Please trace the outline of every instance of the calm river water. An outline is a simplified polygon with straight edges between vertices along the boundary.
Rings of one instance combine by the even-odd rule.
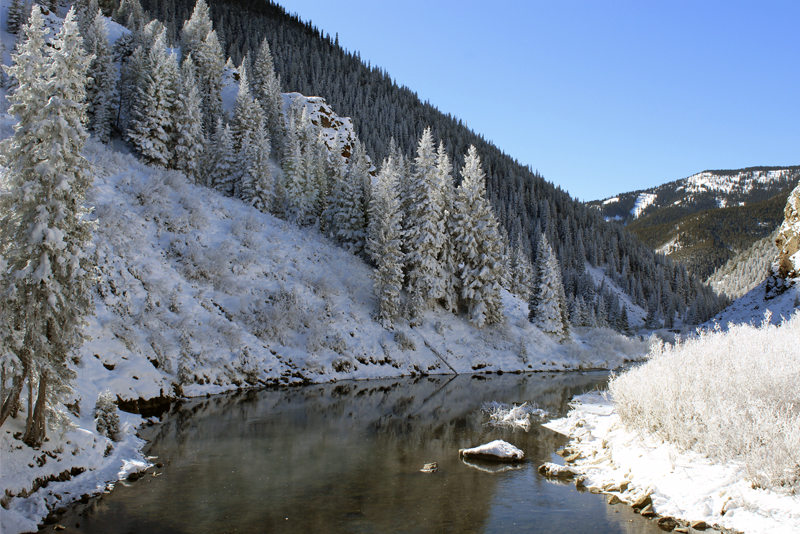
[[[165,415],[162,424],[150,430],[147,453],[165,464],[134,483],[120,483],[112,492],[86,506],[79,505],[61,522],[71,532],[100,533],[363,533],[605,533],[660,534],[655,524],[634,514],[624,505],[608,506],[602,496],[577,492],[573,485],[549,482],[536,472],[541,462],[561,460],[554,453],[567,439],[535,424],[528,431],[491,428],[479,408],[487,401],[515,403],[531,400],[557,417],[565,413],[571,396],[605,385],[606,373],[562,373],[558,374],[457,376],[337,383],[282,390],[256,391],[184,402]],[[494,440],[503,439],[524,450],[527,461],[515,468],[461,462],[457,450]],[[427,462],[438,462],[440,472],[426,475],[418,470]]]

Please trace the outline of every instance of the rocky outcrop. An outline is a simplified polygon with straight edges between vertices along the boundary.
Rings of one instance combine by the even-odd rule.
[[[785,210],[785,218],[783,223],[779,230],[775,243],[779,250],[778,269],[778,275],[783,278],[791,278],[800,276],[800,183],[789,196]]]

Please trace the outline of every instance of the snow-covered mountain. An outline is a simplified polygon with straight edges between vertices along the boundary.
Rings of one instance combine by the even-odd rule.
[[[789,189],[800,179],[800,165],[791,167],[758,167],[735,170],[724,170],[706,171],[659,186],[644,190],[622,193],[606,199],[586,203],[596,208],[608,219],[618,220],[625,224],[663,210],[672,209],[682,216],[708,209],[748,205],[769,199],[782,191]],[[676,215],[660,215],[660,221],[665,218],[674,219]]]
[[[707,279],[736,254],[743,253],[756,241],[771,234],[783,220],[783,210],[788,192],[800,178],[800,167],[771,168],[761,167],[729,171],[707,171],[651,189],[626,193],[600,201],[589,202],[589,205],[601,212],[606,219],[619,221],[646,243],[657,251],[685,264],[695,274]]]

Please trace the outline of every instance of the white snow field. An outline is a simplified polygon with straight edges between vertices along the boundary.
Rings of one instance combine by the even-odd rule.
[[[747,324],[731,325],[727,332],[711,331],[673,347],[654,346],[648,362],[611,380],[610,394],[592,393],[575,398],[569,416],[543,425],[572,438],[569,448],[582,454],[574,466],[587,476],[586,486],[617,494],[625,502],[632,503],[649,492],[656,513],[692,521],[698,520],[749,533],[800,533],[800,391],[796,386],[800,381],[800,314],[778,326],[770,324],[768,317],[760,327]],[[630,481],[625,492],[617,491],[622,481]]]

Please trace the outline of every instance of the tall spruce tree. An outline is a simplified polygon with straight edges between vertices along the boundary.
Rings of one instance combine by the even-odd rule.
[[[565,340],[569,334],[569,325],[566,315],[566,307],[560,266],[546,236],[542,233],[539,245],[539,261],[537,261],[538,277],[538,286],[532,289],[537,293],[537,299],[535,313],[531,310],[529,316],[530,320],[546,333],[561,341]]]
[[[450,159],[441,141],[437,150],[437,161],[436,165],[437,175],[438,202],[440,206],[441,218],[444,229],[444,241],[438,257],[442,275],[442,290],[441,297],[443,306],[449,311],[458,314],[458,297],[459,279],[456,273],[458,267],[452,237],[450,233],[450,221],[453,211],[455,192]]]
[[[441,209],[439,183],[433,139],[430,128],[426,128],[420,139],[414,164],[409,203],[404,219],[404,241],[406,253],[405,262],[409,295],[409,312],[412,317],[426,309],[432,301],[440,298],[443,293],[443,278],[442,267],[439,261],[440,250],[445,244],[445,231]]]
[[[204,134],[201,108],[202,100],[198,90],[196,79],[196,69],[192,58],[189,54],[183,62],[181,70],[181,83],[178,89],[174,117],[174,168],[185,173],[188,178],[196,183],[200,183],[200,177],[202,157],[206,146],[206,138]]]
[[[179,77],[179,72],[174,54],[168,52],[166,45],[166,30],[162,28],[149,51],[144,66],[141,85],[138,89],[138,101],[127,134],[130,141],[146,163],[164,168],[169,167],[174,155],[174,114],[176,107],[176,88]]]
[[[89,63],[75,19],[74,9],[70,9],[59,32],[48,47],[43,40],[46,32],[40,10],[34,9],[28,22],[23,28],[26,38],[7,70],[20,84],[10,96],[10,112],[18,117],[14,136],[3,144],[3,162],[5,166],[7,188],[0,197],[0,253],[4,259],[2,309],[4,344],[23,365],[22,379],[28,379],[29,408],[23,441],[31,447],[39,447],[45,439],[47,420],[54,424],[59,417],[58,404],[70,392],[74,371],[68,366],[83,338],[80,327],[92,308],[89,279],[91,268],[85,250],[90,238],[89,224],[83,218],[82,201],[91,182],[88,163],[80,154],[88,135],[84,128],[86,74]],[[8,415],[7,406],[15,404],[17,399],[8,398],[3,402],[1,424]],[[16,379],[11,394],[18,397],[23,383]]]
[[[256,99],[260,101],[264,111],[267,129],[271,139],[271,143],[278,159],[282,158],[284,137],[286,126],[283,111],[283,100],[281,95],[280,78],[275,72],[273,59],[267,39],[264,37],[258,50],[253,66],[253,93]]]
[[[371,198],[367,245],[368,252],[376,266],[373,275],[375,292],[379,302],[378,320],[388,328],[400,314],[401,306],[401,293],[403,282],[403,256],[401,248],[401,219],[399,211],[398,182],[397,168],[392,156],[384,160],[381,170],[377,178],[376,186]]]
[[[117,100],[116,89],[116,70],[113,56],[109,43],[106,19],[98,8],[91,23],[87,28],[84,37],[84,46],[89,56],[93,58],[88,69],[86,93],[88,125],[89,131],[97,136],[102,142],[107,143],[110,139],[112,120],[115,116],[115,104]]]
[[[460,294],[462,305],[467,308],[469,321],[478,327],[499,322],[503,319],[502,301],[500,296],[502,273],[502,246],[498,224],[486,196],[483,170],[475,147],[471,146],[465,158],[465,162],[461,171],[462,181],[456,190],[451,233],[459,268],[457,273],[460,279]]]

